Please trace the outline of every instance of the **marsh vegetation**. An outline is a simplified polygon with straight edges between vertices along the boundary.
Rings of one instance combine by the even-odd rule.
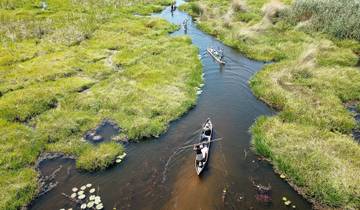
[[[356,209],[360,207],[360,183],[358,178],[360,170],[360,147],[351,134],[353,129],[358,126],[351,113],[343,106],[347,101],[360,101],[360,72],[357,66],[360,52],[359,13],[360,5],[358,1],[331,1],[275,0],[239,0],[227,1],[202,0],[190,2],[182,7],[196,18],[201,29],[215,36],[226,44],[235,48],[251,58],[274,62],[269,64],[249,82],[254,94],[279,111],[278,115],[271,117],[261,117],[252,127],[254,149],[260,154],[270,159],[276,170],[287,176],[289,182],[293,183],[297,190],[319,207],[349,209]]]
[[[61,152],[78,158],[77,165],[80,169],[92,171],[105,168],[115,162],[116,157],[125,151],[119,143],[109,142],[94,145],[82,139],[86,132],[94,128],[104,119],[110,119],[122,127],[121,137],[135,140],[158,135],[165,131],[170,121],[178,117],[195,104],[197,88],[201,82],[201,65],[198,59],[196,48],[191,45],[191,40],[187,37],[171,38],[168,34],[178,28],[163,20],[145,16],[162,9],[171,2],[167,0],[157,0],[139,1],[47,0],[47,9],[40,6],[41,1],[0,0],[0,134],[2,143],[0,147],[0,185],[3,189],[0,194],[0,209],[17,209],[26,204],[37,194],[37,173],[33,166],[40,152]]]

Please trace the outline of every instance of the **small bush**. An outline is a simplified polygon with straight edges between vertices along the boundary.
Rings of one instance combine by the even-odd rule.
[[[242,11],[247,11],[247,6],[245,1],[243,0],[234,0],[232,1],[232,5],[231,5],[233,10],[238,12],[240,11],[244,12]]]
[[[204,12],[204,6],[202,4],[195,2],[197,3],[190,3],[190,6],[191,10],[194,14],[199,16],[203,14]]]
[[[277,17],[278,18],[279,18],[282,11],[286,8],[284,4],[283,3],[276,0],[272,0],[272,1],[266,4],[262,7],[262,11],[264,15],[264,17],[268,19],[269,20],[274,23]]]

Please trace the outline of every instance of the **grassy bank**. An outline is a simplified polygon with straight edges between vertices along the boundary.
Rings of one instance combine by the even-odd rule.
[[[357,1],[350,0],[345,2],[335,1],[307,1],[299,0],[291,1],[247,0],[221,1],[209,0],[192,1],[181,7],[196,18],[200,28],[215,36],[226,44],[237,49],[249,57],[256,59],[276,62],[268,65],[251,79],[250,85],[257,97],[279,110],[279,115],[272,117],[260,118],[252,127],[254,150],[270,159],[276,169],[288,177],[288,181],[292,182],[303,195],[318,205],[316,207],[347,209],[360,209],[360,147],[351,136],[352,129],[357,126],[352,114],[343,106],[347,101],[360,101],[360,71],[356,66],[359,60],[360,49],[358,23],[360,6]]]
[[[0,0],[0,134],[2,142],[0,149],[0,186],[4,189],[0,194],[0,209],[17,209],[29,202],[37,193],[37,172],[32,168],[40,152],[61,152],[78,157],[77,166],[85,170],[103,169],[112,164],[116,156],[123,152],[123,147],[113,142],[105,143],[95,146],[83,140],[83,135],[89,130],[94,128],[104,119],[109,119],[117,123],[122,129],[121,137],[135,140],[158,135],[165,131],[170,121],[178,117],[196,103],[196,88],[201,82],[201,65],[197,55],[197,49],[191,45],[191,40],[187,37],[171,38],[168,33],[176,30],[177,26],[172,25],[161,19],[144,17],[160,10],[171,1],[165,0],[133,1],[120,1],[116,0],[104,1],[71,1],[47,0],[47,7],[43,9],[39,1]]]

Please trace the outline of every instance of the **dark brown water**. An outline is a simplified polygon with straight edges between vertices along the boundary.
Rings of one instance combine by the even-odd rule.
[[[311,209],[311,205],[300,196],[286,183],[275,174],[268,163],[258,160],[250,148],[250,136],[249,129],[259,115],[272,115],[273,111],[254,97],[248,85],[249,78],[263,67],[264,63],[253,61],[246,58],[232,49],[223,45],[212,37],[199,31],[194,23],[189,20],[187,33],[192,39],[194,44],[199,48],[202,59],[205,84],[203,88],[203,93],[199,96],[197,106],[180,119],[172,123],[168,131],[159,138],[136,144],[131,144],[126,147],[128,155],[123,163],[105,171],[91,174],[78,172],[74,166],[74,161],[63,159],[45,161],[39,165],[43,174],[50,174],[61,165],[63,166],[57,175],[56,179],[58,186],[35,201],[30,209],[56,209],[74,207],[68,200],[61,195],[62,192],[70,193],[72,187],[90,183],[99,187],[105,209],[157,209],[178,209],[185,210],[200,209],[204,210],[221,209],[268,209],[278,210],[291,208],[284,205],[282,199],[283,195],[291,200],[297,209]],[[212,143],[208,167],[201,177],[197,176],[194,167],[194,153],[190,150],[177,150],[182,146],[197,142],[201,124],[207,117],[211,117],[215,130],[215,138],[223,137],[222,141]],[[204,52],[208,46],[219,46],[224,48],[226,64],[223,69]],[[257,191],[252,182],[259,184],[272,186],[271,202],[265,202],[259,201]],[[176,11],[172,16],[168,7],[159,16],[177,24],[182,23],[185,18],[192,19],[182,12]],[[183,29],[172,35],[184,34]],[[222,193],[225,188],[227,193]]]
[[[94,129],[87,132],[84,136],[85,139],[92,143],[100,143],[104,141],[111,141],[114,136],[118,135],[121,131],[121,130],[117,124],[109,120],[104,120]]]

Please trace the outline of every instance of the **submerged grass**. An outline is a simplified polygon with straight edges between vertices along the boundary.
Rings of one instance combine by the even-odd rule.
[[[83,140],[84,133],[98,125],[104,119],[110,119],[118,124],[122,129],[121,136],[135,140],[158,135],[165,131],[170,121],[178,117],[196,103],[196,89],[201,82],[201,64],[197,56],[198,52],[188,37],[171,37],[167,34],[178,28],[158,18],[143,17],[138,15],[149,15],[160,10],[172,1],[164,0],[134,1],[94,1],[90,0],[74,1],[47,0],[47,9],[42,9],[39,1],[22,1],[0,0],[0,134],[2,143],[0,147],[0,185],[5,189],[0,192],[0,209],[18,209],[25,205],[37,194],[37,173],[32,168],[40,152],[62,152],[77,157],[77,168],[89,171],[103,169],[112,164],[116,156],[124,152],[124,147],[114,142],[102,143],[97,147]]]
[[[231,1],[201,0],[191,2],[181,7],[196,18],[200,28],[215,36],[226,44],[236,48],[251,58],[278,62],[267,65],[251,79],[250,85],[256,96],[280,111],[276,117],[261,117],[252,127],[254,149],[260,154],[269,158],[277,170],[286,175],[303,195],[316,203],[317,207],[347,209],[360,209],[360,189],[359,185],[360,163],[360,146],[351,138],[351,132],[357,125],[352,115],[343,104],[349,101],[360,101],[360,72],[357,66],[359,59],[360,45],[358,27],[352,27],[358,24],[357,20],[359,4],[355,1],[309,1],[297,0],[293,1],[267,0],[237,0]]]

